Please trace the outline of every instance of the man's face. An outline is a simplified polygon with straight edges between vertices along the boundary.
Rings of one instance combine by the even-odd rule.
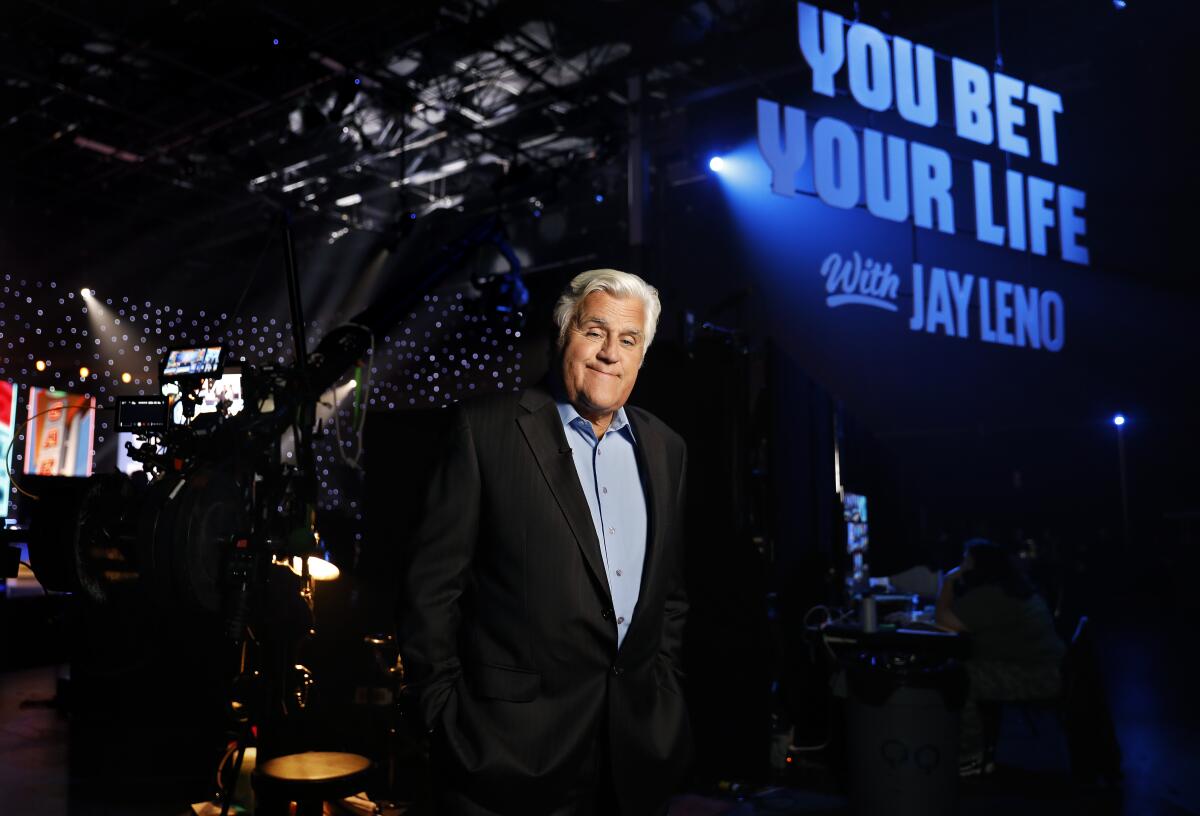
[[[568,329],[562,355],[562,377],[568,399],[584,417],[593,420],[607,416],[624,405],[633,389],[642,360],[645,341],[643,303],[636,297],[615,297],[606,292],[592,292],[581,303],[572,324]]]

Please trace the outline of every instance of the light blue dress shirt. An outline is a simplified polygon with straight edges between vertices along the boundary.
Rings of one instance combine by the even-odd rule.
[[[557,405],[583,491],[587,501],[600,545],[612,601],[619,648],[629,628],[638,600],[647,544],[648,520],[646,500],[636,457],[636,441],[623,408],[618,410],[603,437],[597,440],[590,422],[581,416],[569,402],[558,401]]]

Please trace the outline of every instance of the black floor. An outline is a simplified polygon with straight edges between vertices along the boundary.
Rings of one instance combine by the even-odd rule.
[[[1112,708],[1124,756],[1124,780],[1119,786],[1081,785],[1071,780],[1064,737],[1054,717],[1042,711],[1029,720],[1013,710],[1005,715],[997,758],[999,767],[993,776],[964,780],[959,790],[960,813],[1032,816],[1085,813],[1178,816],[1200,813],[1200,699],[1194,674],[1188,672],[1190,647],[1197,641],[1185,624],[1170,624],[1148,613],[1098,625],[1101,649]],[[44,666],[0,673],[0,813],[34,816],[113,814],[188,814],[188,797],[167,801],[136,795],[154,782],[145,773],[157,746],[147,744],[141,757],[135,750],[112,765],[126,770],[99,781],[80,768],[73,768],[69,724],[49,703],[55,695],[58,667]],[[742,816],[777,813],[822,814],[849,813],[849,806],[819,762],[806,763],[799,756],[784,786],[745,788],[734,793],[703,789],[679,798],[671,809],[674,816]]]

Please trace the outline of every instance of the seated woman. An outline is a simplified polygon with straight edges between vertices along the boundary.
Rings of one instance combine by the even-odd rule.
[[[984,737],[978,702],[1049,698],[1059,693],[1065,646],[1056,634],[1050,611],[1009,552],[984,538],[966,542],[963,564],[947,573],[936,606],[936,623],[949,630],[972,633],[972,657],[964,663],[971,683],[963,713],[959,761],[965,775],[985,771]]]

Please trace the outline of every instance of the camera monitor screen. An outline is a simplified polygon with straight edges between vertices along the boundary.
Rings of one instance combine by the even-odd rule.
[[[867,506],[867,498],[861,494],[844,493],[843,512],[847,533],[847,550],[850,560],[850,573],[855,584],[862,583],[867,576],[867,553],[869,546]]]
[[[117,469],[127,475],[131,475],[136,472],[145,470],[144,463],[134,458],[131,454],[129,448],[138,449],[146,445],[153,445],[152,441],[148,440],[144,434],[137,434],[133,432],[122,431],[118,433],[117,456]],[[160,445],[152,448],[159,454],[165,454],[166,448]]]
[[[118,431],[144,432],[165,429],[168,424],[168,399],[163,396],[118,396],[116,404],[116,425]]]
[[[169,350],[162,376],[165,378],[187,376],[216,376],[221,370],[222,346],[211,346],[211,347],[177,349]]]
[[[239,368],[232,367],[220,376],[205,380],[194,391],[197,401],[193,409],[193,416],[218,411],[222,402],[226,403],[225,411],[228,416],[233,416],[239,413],[244,406],[241,389],[241,373]],[[185,424],[189,422],[183,411],[183,401],[176,386],[172,384],[164,384],[162,389],[170,403],[170,413],[171,421],[176,424]]]
[[[868,549],[869,542],[868,533],[867,498],[861,494],[845,493],[843,509],[844,513],[844,520],[847,525],[847,553],[864,552]]]

